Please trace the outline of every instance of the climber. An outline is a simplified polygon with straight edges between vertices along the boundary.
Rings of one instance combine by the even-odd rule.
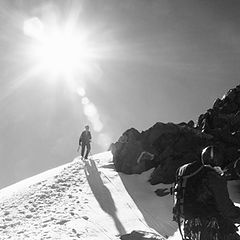
[[[221,168],[223,162],[223,158],[218,149],[213,146],[209,146],[202,150],[201,160],[189,164],[185,164],[177,170],[177,175],[176,179],[185,179],[184,188],[180,189],[179,184],[174,188],[176,198],[181,198],[180,201],[176,201],[173,210],[175,221],[179,220],[179,226],[183,239],[190,240],[239,240],[240,237],[237,233],[238,229],[235,225],[235,223],[240,223],[240,208],[234,205],[229,196],[227,185],[227,181]],[[181,227],[183,227],[183,232],[181,231]]]
[[[79,140],[79,146],[78,151],[81,145],[81,148],[82,146],[81,153],[82,158],[87,159],[91,149],[91,144],[90,146],[91,140],[91,132],[89,130],[89,126],[87,126],[89,125],[85,126],[85,130],[81,133]],[[86,149],[86,154],[85,151],[85,147]],[[85,152],[85,156],[84,154]]]

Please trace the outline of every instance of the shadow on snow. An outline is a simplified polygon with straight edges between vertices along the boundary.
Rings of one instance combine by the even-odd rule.
[[[112,217],[114,221],[116,227],[118,231],[121,235],[126,233],[126,231],[118,218],[116,213],[117,209],[116,209],[114,201],[111,195],[111,193],[108,189],[104,184],[101,177],[94,160],[90,160],[86,162],[84,170],[90,187],[95,197],[103,211],[104,211]]]

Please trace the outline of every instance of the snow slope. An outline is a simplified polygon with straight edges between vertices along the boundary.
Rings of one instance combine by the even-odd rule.
[[[157,196],[154,191],[157,189],[164,189],[171,186],[160,184],[152,187],[147,181],[150,174],[151,170],[140,175],[127,175],[116,172],[113,167],[111,152],[106,152],[92,156],[90,160],[83,162],[79,157],[70,163],[35,176],[8,187],[0,191],[0,240],[11,239],[17,240],[24,239],[31,239],[35,240],[46,239],[75,239],[100,240],[119,239],[119,236],[137,230],[153,233],[160,239],[181,239],[177,230],[177,224],[172,221],[172,198],[169,194],[161,197]],[[237,192],[232,191],[236,199]]]

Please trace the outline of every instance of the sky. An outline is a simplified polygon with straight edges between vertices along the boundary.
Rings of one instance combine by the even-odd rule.
[[[240,2],[236,0],[184,0],[180,1],[156,0],[83,0],[79,1],[67,0],[44,1],[24,0],[0,0],[0,113],[0,159],[1,163],[0,188],[4,187],[25,178],[68,162],[77,156],[78,139],[85,125],[89,125],[93,137],[91,154],[107,150],[111,142],[115,142],[125,130],[133,127],[141,132],[148,129],[157,122],[187,122],[192,119],[196,121],[199,115],[211,107],[216,98],[221,98],[225,92],[239,84],[240,37],[239,32],[240,14]],[[70,36],[77,38],[68,40],[71,56],[64,48],[63,43]],[[52,40],[51,44],[46,45],[48,39]]]

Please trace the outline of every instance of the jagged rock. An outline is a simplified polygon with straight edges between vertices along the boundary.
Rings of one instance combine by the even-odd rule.
[[[121,143],[121,145],[117,144],[118,147],[113,158],[113,161],[115,165],[117,171],[120,171],[128,174],[135,173],[133,170],[135,165],[136,165],[136,161],[138,157],[144,149],[142,147],[140,142],[136,140],[132,139],[125,143]]]
[[[231,162],[235,160],[239,157],[240,141],[240,100],[240,84],[234,88],[229,90],[221,99],[218,98],[214,103],[212,109],[208,109],[206,113],[200,115],[198,121],[197,128],[204,132],[211,134],[214,138],[213,144],[214,143],[218,142],[222,143],[223,154],[225,158],[227,158],[226,162]],[[229,150],[231,147],[231,155]]]
[[[232,162],[227,166],[225,170],[225,174],[224,174],[227,179],[230,180],[235,180],[240,178],[240,159],[239,157],[236,161]]]
[[[164,189],[159,189],[155,190],[156,195],[162,197],[167,195],[170,194],[170,190],[167,188],[162,188]]]
[[[127,131],[121,136],[120,140],[124,139],[124,143],[119,141],[112,145],[113,160],[117,171],[120,171],[129,174],[140,173],[156,166],[156,172],[154,172],[151,178],[151,182],[156,182],[159,177],[156,173],[164,171],[164,178],[168,183],[174,177],[174,173],[177,167],[184,163],[190,162],[196,159],[200,152],[201,148],[211,141],[211,136],[194,129],[186,124],[179,124],[169,123],[165,124],[159,122],[147,130],[139,134],[134,128]],[[149,158],[149,161],[146,157],[143,161],[138,161],[139,156],[145,151],[155,155],[154,159]],[[125,136],[132,136],[130,138]]]
[[[113,161],[115,165],[115,167],[117,171],[121,171],[125,173],[132,173],[132,166],[135,165],[131,162],[136,161],[136,160],[139,155],[142,151],[143,150],[139,141],[138,141],[140,134],[136,129],[132,128],[123,133],[123,134],[116,143],[111,145],[111,150],[113,154]]]
[[[125,234],[121,236],[120,237],[121,240],[164,240],[165,238],[161,236],[156,234],[156,233],[147,232],[143,231],[133,231],[129,234]]]
[[[222,108],[221,111],[222,113],[227,114],[235,113],[238,109],[239,108],[237,104],[233,102],[232,101],[229,105],[229,103],[225,103]]]
[[[220,108],[222,105],[222,100],[218,98],[217,98],[214,103],[213,105],[213,109],[218,108]]]
[[[141,153],[137,159],[137,163],[134,167],[133,165],[133,169],[132,169],[134,173],[141,173],[147,169],[149,169],[153,167],[155,167],[156,162],[154,161],[156,160],[155,155],[145,151],[141,152]]]

